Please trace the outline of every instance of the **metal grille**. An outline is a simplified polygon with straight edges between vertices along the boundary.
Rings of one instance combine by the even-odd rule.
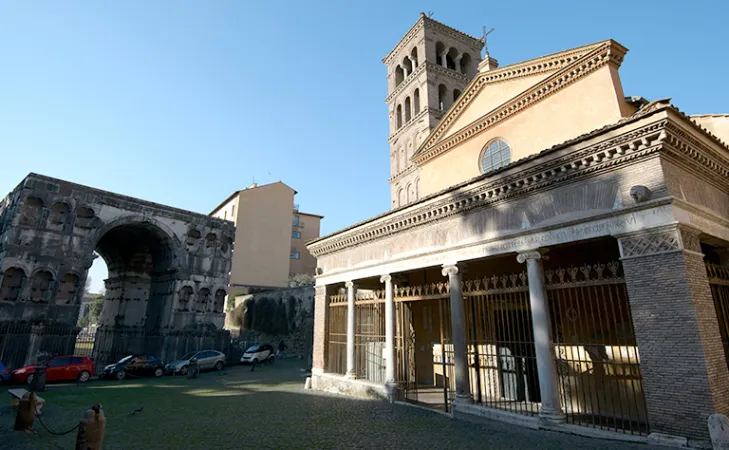
[[[561,402],[568,423],[633,434],[645,435],[649,432],[638,352],[626,288],[622,277],[618,276],[619,263],[613,262],[606,265],[611,272],[604,276],[605,264],[586,265],[546,272],[551,323],[559,376]]]
[[[326,366],[326,371],[332,373],[341,374],[345,374],[346,370],[346,353],[347,331],[347,304],[330,297],[328,324],[328,342]]]
[[[468,292],[465,296],[467,318],[467,337],[469,356],[469,377],[474,401],[485,406],[527,415],[538,414],[540,395],[528,292],[524,276],[513,275],[483,279],[483,287],[472,286],[470,282],[464,283]]]
[[[706,264],[707,273],[711,289],[724,351],[725,359],[729,366],[729,268],[723,266],[712,264]]]
[[[356,303],[355,310],[356,323],[355,334],[355,363],[356,377],[377,383],[385,384],[385,302],[370,302]]]
[[[94,341],[94,336],[82,331],[75,327],[59,325],[35,325],[19,323],[5,323],[0,325],[0,360],[10,371],[24,366],[39,363],[55,356],[92,356]]]

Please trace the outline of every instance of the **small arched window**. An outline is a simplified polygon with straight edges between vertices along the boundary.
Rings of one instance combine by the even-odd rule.
[[[470,54],[465,52],[462,56],[460,63],[460,69],[461,73],[466,75],[470,75],[471,71],[471,67],[472,63]]]
[[[445,85],[441,83],[438,87],[438,105],[439,109],[443,110],[447,109],[446,101],[447,93],[447,89]]]
[[[408,96],[405,101],[405,123],[409,122],[411,119],[411,100],[409,96]]]
[[[402,105],[398,105],[396,111],[396,128],[399,129],[402,127],[402,117],[403,119],[402,112]]]
[[[411,52],[410,57],[411,60],[413,64],[413,68],[417,68],[419,63],[418,62],[418,54],[417,47],[414,47]]]
[[[413,105],[414,105],[413,115],[417,115],[420,111],[420,96],[419,89],[415,89],[413,97],[414,101]]]
[[[511,153],[509,145],[503,140],[498,138],[489,142],[484,148],[481,154],[480,163],[482,173],[487,173],[508,165],[511,160]]]
[[[404,79],[404,72],[403,68],[399,65],[396,67],[395,74],[395,85],[396,87],[400,85]]]

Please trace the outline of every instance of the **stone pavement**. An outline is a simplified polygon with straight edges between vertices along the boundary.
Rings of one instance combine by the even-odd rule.
[[[94,402],[102,402],[108,420],[104,449],[325,449],[573,449],[648,450],[649,446],[586,438],[551,432],[531,430],[495,422],[476,424],[453,420],[446,415],[408,406],[377,401],[368,401],[303,390],[305,378],[298,371],[299,362],[289,360],[269,366],[259,366],[254,373],[243,367],[229,367],[221,374],[204,372],[198,380],[188,380],[184,377],[100,382],[94,381],[82,386],[53,384],[45,393],[44,423],[56,430],[68,429],[76,423],[82,411]],[[0,405],[0,449],[42,449],[73,448],[74,436],[53,437],[37,424],[34,435],[18,435],[11,431],[14,417],[8,405]],[[144,405],[143,413],[132,416],[128,413]]]

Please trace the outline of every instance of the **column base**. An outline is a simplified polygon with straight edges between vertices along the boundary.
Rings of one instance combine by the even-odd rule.
[[[471,404],[473,403],[473,399],[471,395],[469,394],[456,394],[456,396],[452,402],[453,405],[464,404]]]
[[[389,403],[393,403],[396,399],[398,394],[398,385],[394,382],[389,381],[391,382],[386,382],[385,387]]]
[[[350,379],[355,379],[356,377],[356,372],[354,371],[347,371],[346,375],[345,373],[345,378]]]
[[[539,426],[552,426],[561,424],[565,422],[565,414],[561,410],[547,409],[542,407],[539,412]]]

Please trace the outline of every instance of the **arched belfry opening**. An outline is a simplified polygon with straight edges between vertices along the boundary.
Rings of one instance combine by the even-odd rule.
[[[106,295],[99,325],[133,327],[151,331],[166,327],[170,317],[165,317],[164,312],[172,309],[173,299],[173,292],[167,285],[174,283],[176,269],[178,262],[178,245],[165,231],[150,223],[138,223],[132,222],[113,227],[104,233],[97,242],[95,250],[105,261],[108,269],[108,277],[105,283]]]

